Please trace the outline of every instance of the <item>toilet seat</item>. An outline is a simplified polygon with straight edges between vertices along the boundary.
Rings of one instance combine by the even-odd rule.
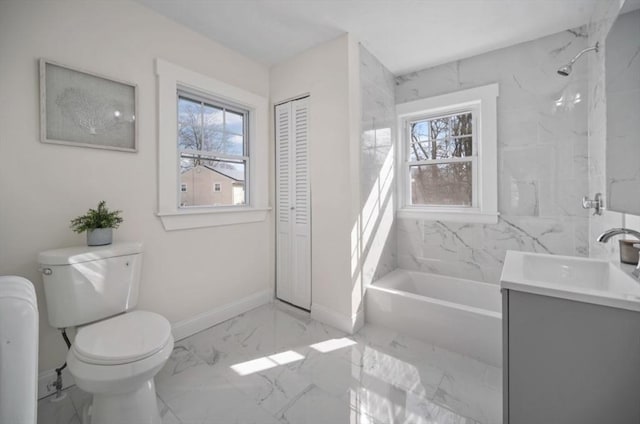
[[[69,350],[66,360],[70,371],[78,387],[90,393],[96,394],[120,392],[128,392],[140,386],[141,382],[152,379],[168,360],[173,350],[174,342],[172,335],[170,334],[166,344],[158,351],[142,359],[128,363],[107,365],[88,363],[79,357],[74,349]]]
[[[74,356],[79,360],[87,364],[102,365],[120,365],[140,361],[157,353],[165,347],[171,336],[171,328],[169,322],[162,316],[153,312],[136,310],[109,319],[85,326],[79,329],[71,349]]]

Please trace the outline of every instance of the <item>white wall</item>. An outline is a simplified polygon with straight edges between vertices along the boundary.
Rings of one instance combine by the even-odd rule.
[[[40,250],[85,243],[84,234],[78,236],[68,228],[70,219],[83,213],[103,198],[111,208],[122,209],[125,222],[115,233],[115,240],[141,240],[146,245],[139,307],[161,313],[174,323],[273,287],[274,263],[272,220],[251,224],[182,231],[166,232],[157,217],[157,147],[156,82],[154,74],[154,58],[159,57],[265,97],[269,94],[268,69],[133,2],[63,1],[2,1],[0,5],[0,92],[3,100],[0,106],[0,275],[15,274],[29,278],[36,286],[40,310],[40,370],[50,369],[64,362],[65,348],[60,335],[48,325],[41,278],[37,271],[36,256]],[[39,141],[39,100],[37,61],[40,57],[137,83],[139,88],[139,153],[128,153],[45,144]],[[320,266],[329,268],[335,262],[332,256]]]
[[[357,58],[354,64],[354,41],[345,35],[306,51],[271,69],[270,83],[271,99],[274,104],[306,94],[310,94],[310,107],[309,137],[312,222],[312,314],[321,319],[333,314],[336,319],[349,320],[355,312],[351,299],[361,296],[357,285],[352,279],[352,230],[357,227],[357,214],[359,199],[357,181],[353,181],[354,175],[358,176],[358,134],[353,128],[359,121],[359,110],[353,99],[354,89],[358,84],[354,77],[358,70]],[[319,316],[316,311],[324,311]],[[357,256],[357,247],[353,247]]]

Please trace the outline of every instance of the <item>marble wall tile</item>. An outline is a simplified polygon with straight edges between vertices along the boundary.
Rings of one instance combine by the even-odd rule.
[[[606,151],[607,131],[605,77],[605,55],[603,50],[601,53],[588,55],[589,68],[588,83],[589,94],[588,103],[588,165],[589,191],[591,196],[598,192],[606,196]],[[589,216],[589,232],[588,236],[589,248],[589,256],[613,260],[618,260],[618,247],[616,242],[599,243],[595,240],[602,232],[610,228],[625,226],[625,214],[606,210],[601,216]],[[606,0],[597,3],[589,28],[589,45],[594,45],[597,41],[606,51],[606,37],[617,17],[624,0]]]
[[[637,137],[640,132],[640,121],[638,117],[640,113],[640,49],[637,44],[640,39],[640,9],[618,16],[606,39],[605,49],[606,63],[606,101],[607,117],[616,119],[609,119],[606,126],[606,139],[608,144],[615,147],[607,149],[606,163],[607,171],[607,195],[612,209],[640,214],[640,144]]]
[[[389,272],[397,267],[396,252],[396,232],[393,220],[395,182],[393,148],[396,137],[396,118],[395,109],[394,76],[369,52],[360,45],[360,79],[362,116],[361,120],[360,169],[362,219],[362,271],[365,285]]]
[[[581,197],[588,194],[587,140],[588,134],[588,68],[586,62],[576,65],[570,78],[559,77],[555,71],[588,44],[587,27],[582,27],[463,60],[397,77],[395,93],[397,104],[445,93],[497,82],[501,88],[498,103],[498,186],[500,219],[497,225],[455,223],[397,219],[397,263],[400,267],[495,283],[499,281],[506,250],[516,250],[584,256],[588,255],[588,211],[581,208]]]
[[[474,224],[434,221],[398,220],[398,261],[399,267],[493,283],[498,283],[505,255],[507,250],[514,250],[580,256],[584,256],[588,253],[587,228],[587,217],[562,216],[555,217],[510,216],[502,215],[497,224]]]

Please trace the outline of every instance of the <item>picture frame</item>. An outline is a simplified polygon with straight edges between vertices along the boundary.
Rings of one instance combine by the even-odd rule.
[[[39,61],[40,93],[40,122],[41,142],[64,145],[132,152],[137,152],[138,146],[137,102],[138,94],[136,84],[60,64],[42,57]]]

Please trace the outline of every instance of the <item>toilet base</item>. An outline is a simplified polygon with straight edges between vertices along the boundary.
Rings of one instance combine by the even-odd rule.
[[[161,424],[161,418],[159,412],[156,396],[154,378],[147,381],[136,390],[132,392],[122,393],[94,394],[92,402],[85,406],[82,415],[82,424],[107,424],[122,423]]]

